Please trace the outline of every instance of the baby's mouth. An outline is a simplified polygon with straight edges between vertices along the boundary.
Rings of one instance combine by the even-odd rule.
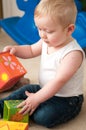
[[[43,41],[48,44],[49,44],[49,41],[45,40]]]

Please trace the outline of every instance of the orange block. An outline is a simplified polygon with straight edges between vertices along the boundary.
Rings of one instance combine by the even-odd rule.
[[[0,123],[0,130],[28,130],[29,128],[28,123],[23,123],[17,122],[7,121],[1,120]]]
[[[13,55],[8,52],[3,52],[1,53],[0,54],[0,92],[7,90],[14,86],[14,84],[16,84],[18,80],[26,74],[26,71],[22,65],[16,57],[16,56]]]

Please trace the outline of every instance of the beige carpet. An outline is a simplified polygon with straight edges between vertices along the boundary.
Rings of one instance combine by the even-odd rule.
[[[85,98],[82,110],[78,116],[74,119],[65,124],[60,125],[54,128],[51,129],[54,130],[86,130],[86,63],[85,66],[84,73],[85,71],[83,86],[84,90],[84,94]],[[40,57],[37,57],[37,58],[25,60],[20,59],[21,62],[28,71],[26,75],[24,76],[28,78],[29,78],[31,83],[38,83],[38,73],[39,65]],[[16,44],[8,35],[3,32],[0,31],[0,51],[2,51],[3,47],[7,45],[12,44],[12,45]],[[48,128],[45,128],[36,124],[32,122],[31,121],[29,130],[48,130]],[[0,98],[2,98],[10,94],[12,92],[10,91],[8,92],[0,93]]]

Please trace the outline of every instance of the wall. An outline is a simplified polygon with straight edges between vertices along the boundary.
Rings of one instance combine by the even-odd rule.
[[[2,11],[2,0],[0,0],[0,18],[4,17],[3,16]]]
[[[20,10],[18,8],[16,4],[16,0],[2,0],[3,6],[3,16],[4,18],[14,16],[22,16],[23,14],[24,13]]]

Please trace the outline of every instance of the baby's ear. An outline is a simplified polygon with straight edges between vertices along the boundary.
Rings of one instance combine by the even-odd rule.
[[[70,35],[74,32],[75,26],[74,24],[70,24],[68,27],[68,35]]]

